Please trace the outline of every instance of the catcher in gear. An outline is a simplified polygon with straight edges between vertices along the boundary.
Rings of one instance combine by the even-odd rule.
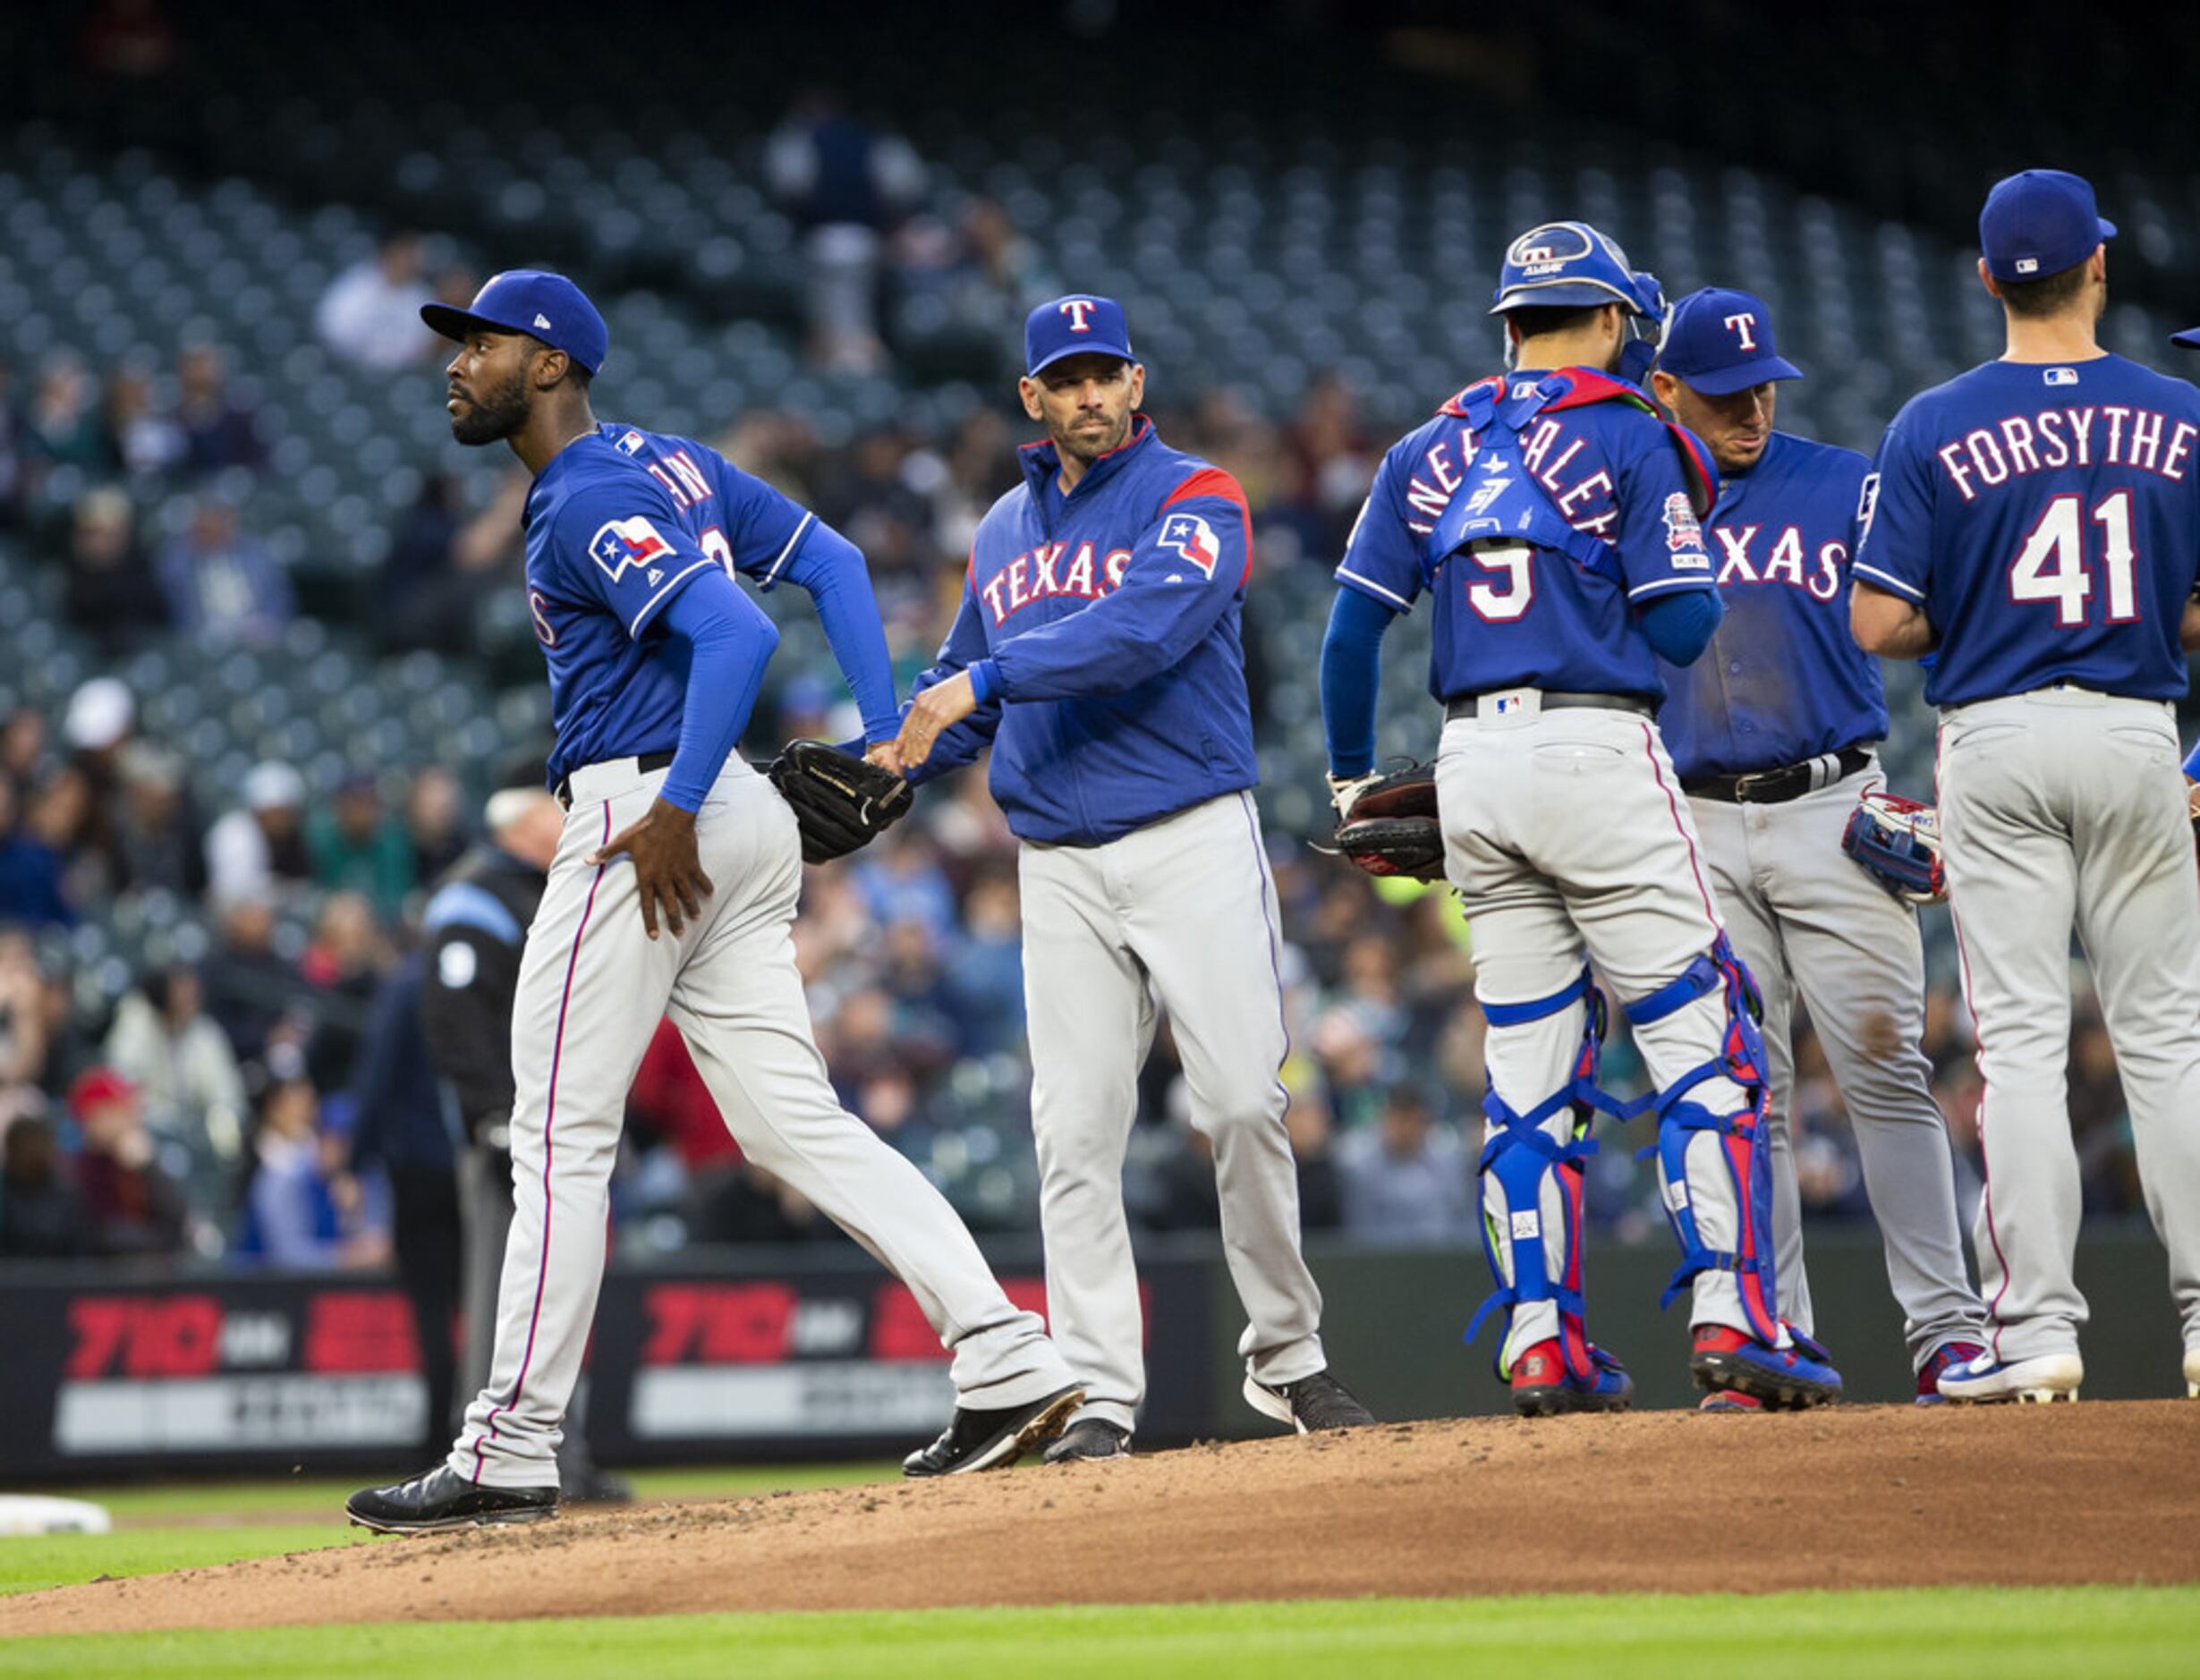
[[[1653,1081],[1663,1194],[1682,1256],[1667,1299],[1690,1298],[1694,1373],[1706,1387],[1799,1404],[1837,1396],[1840,1381],[1820,1349],[1778,1316],[1762,1047],[1746,1003],[1749,988],[1703,880],[1699,844],[1652,716],[1663,688],[1654,655],[1685,666],[1706,647],[1722,610],[1700,520],[1714,502],[1718,481],[1695,439],[1658,419],[1629,376],[1654,344],[1663,300],[1610,240],[1584,224],[1533,227],[1509,246],[1492,312],[1505,318],[1511,371],[1468,386],[1388,453],[1347,546],[1321,658],[1321,692],[1331,776],[1348,782],[1372,764],[1383,630],[1425,593],[1435,609],[1430,691],[1447,708],[1438,766],[1446,867],[1473,927],[1489,1082],[1481,1174],[1486,1253],[1498,1287],[1481,1314],[1506,1316],[1497,1369],[1523,1414],[1624,1407],[1634,1387],[1619,1362],[1588,1339],[1582,1258],[1583,1161],[1594,1108],[1627,1113],[1595,1086],[1605,1007],[1587,963],[1611,981]]]
[[[869,759],[856,758],[825,742],[806,739],[791,742],[766,769],[769,779],[795,813],[804,863],[823,863],[862,848],[908,812],[911,803],[911,785],[894,771]]]

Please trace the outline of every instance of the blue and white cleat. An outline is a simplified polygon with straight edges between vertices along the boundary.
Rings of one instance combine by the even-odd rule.
[[[1695,1327],[1690,1370],[1699,1386],[1710,1391],[1731,1390],[1755,1397],[1771,1410],[1803,1409],[1839,1401],[1843,1392],[1842,1379],[1823,1346],[1789,1326],[1790,1347],[1778,1348],[1757,1340],[1746,1333],[1723,1325],[1703,1324]]]
[[[1939,1378],[1955,1367],[1977,1359],[1988,1351],[1982,1344],[1966,1339],[1948,1341],[1935,1347],[1916,1375],[1916,1404],[1945,1404],[1947,1399],[1938,1389]]]
[[[2083,1362],[2076,1353],[2049,1354],[2003,1363],[1989,1353],[1954,1367],[1939,1377],[1939,1392],[1949,1400],[1966,1403],[2077,1401],[2084,1377]]]

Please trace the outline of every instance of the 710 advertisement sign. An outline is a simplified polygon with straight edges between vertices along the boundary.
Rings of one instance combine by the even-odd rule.
[[[17,1473],[105,1466],[236,1463],[268,1455],[383,1460],[416,1449],[426,1435],[426,1387],[420,1375],[410,1310],[403,1295],[387,1285],[268,1278],[227,1280],[195,1287],[43,1286],[14,1283],[0,1295],[0,1343],[10,1349],[10,1373],[0,1392],[0,1461]]]

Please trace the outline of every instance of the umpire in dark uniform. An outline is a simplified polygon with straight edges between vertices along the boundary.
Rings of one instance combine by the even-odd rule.
[[[536,912],[562,833],[565,812],[536,777],[532,785],[507,786],[490,797],[485,815],[489,839],[469,849],[437,884],[422,914],[428,948],[420,997],[420,1020],[434,1066],[452,1091],[470,1143],[458,1165],[465,1235],[466,1346],[458,1392],[470,1396],[486,1387],[495,1336],[498,1287],[514,1205],[508,1126],[515,1090],[511,1057],[511,1023],[526,929]],[[585,1438],[584,1386],[574,1394],[558,1458],[562,1497],[567,1501],[619,1501],[632,1497],[627,1485],[596,1467]]]

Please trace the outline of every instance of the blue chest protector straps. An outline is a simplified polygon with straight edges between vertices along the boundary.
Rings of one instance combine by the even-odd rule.
[[[1443,408],[1465,421],[1473,437],[1479,483],[1453,496],[1423,548],[1423,581],[1433,586],[1436,572],[1450,556],[1475,541],[1520,543],[1567,556],[1584,569],[1624,590],[1627,582],[1618,551],[1609,541],[1573,527],[1521,457],[1520,436],[1540,415],[1611,401],[1656,414],[1641,393],[1611,378],[1584,369],[1571,369],[1558,377],[1541,376],[1533,383],[1491,378],[1468,386]],[[1700,519],[1708,515],[1718,494],[1715,472],[1686,430],[1665,422],[1692,505]]]

